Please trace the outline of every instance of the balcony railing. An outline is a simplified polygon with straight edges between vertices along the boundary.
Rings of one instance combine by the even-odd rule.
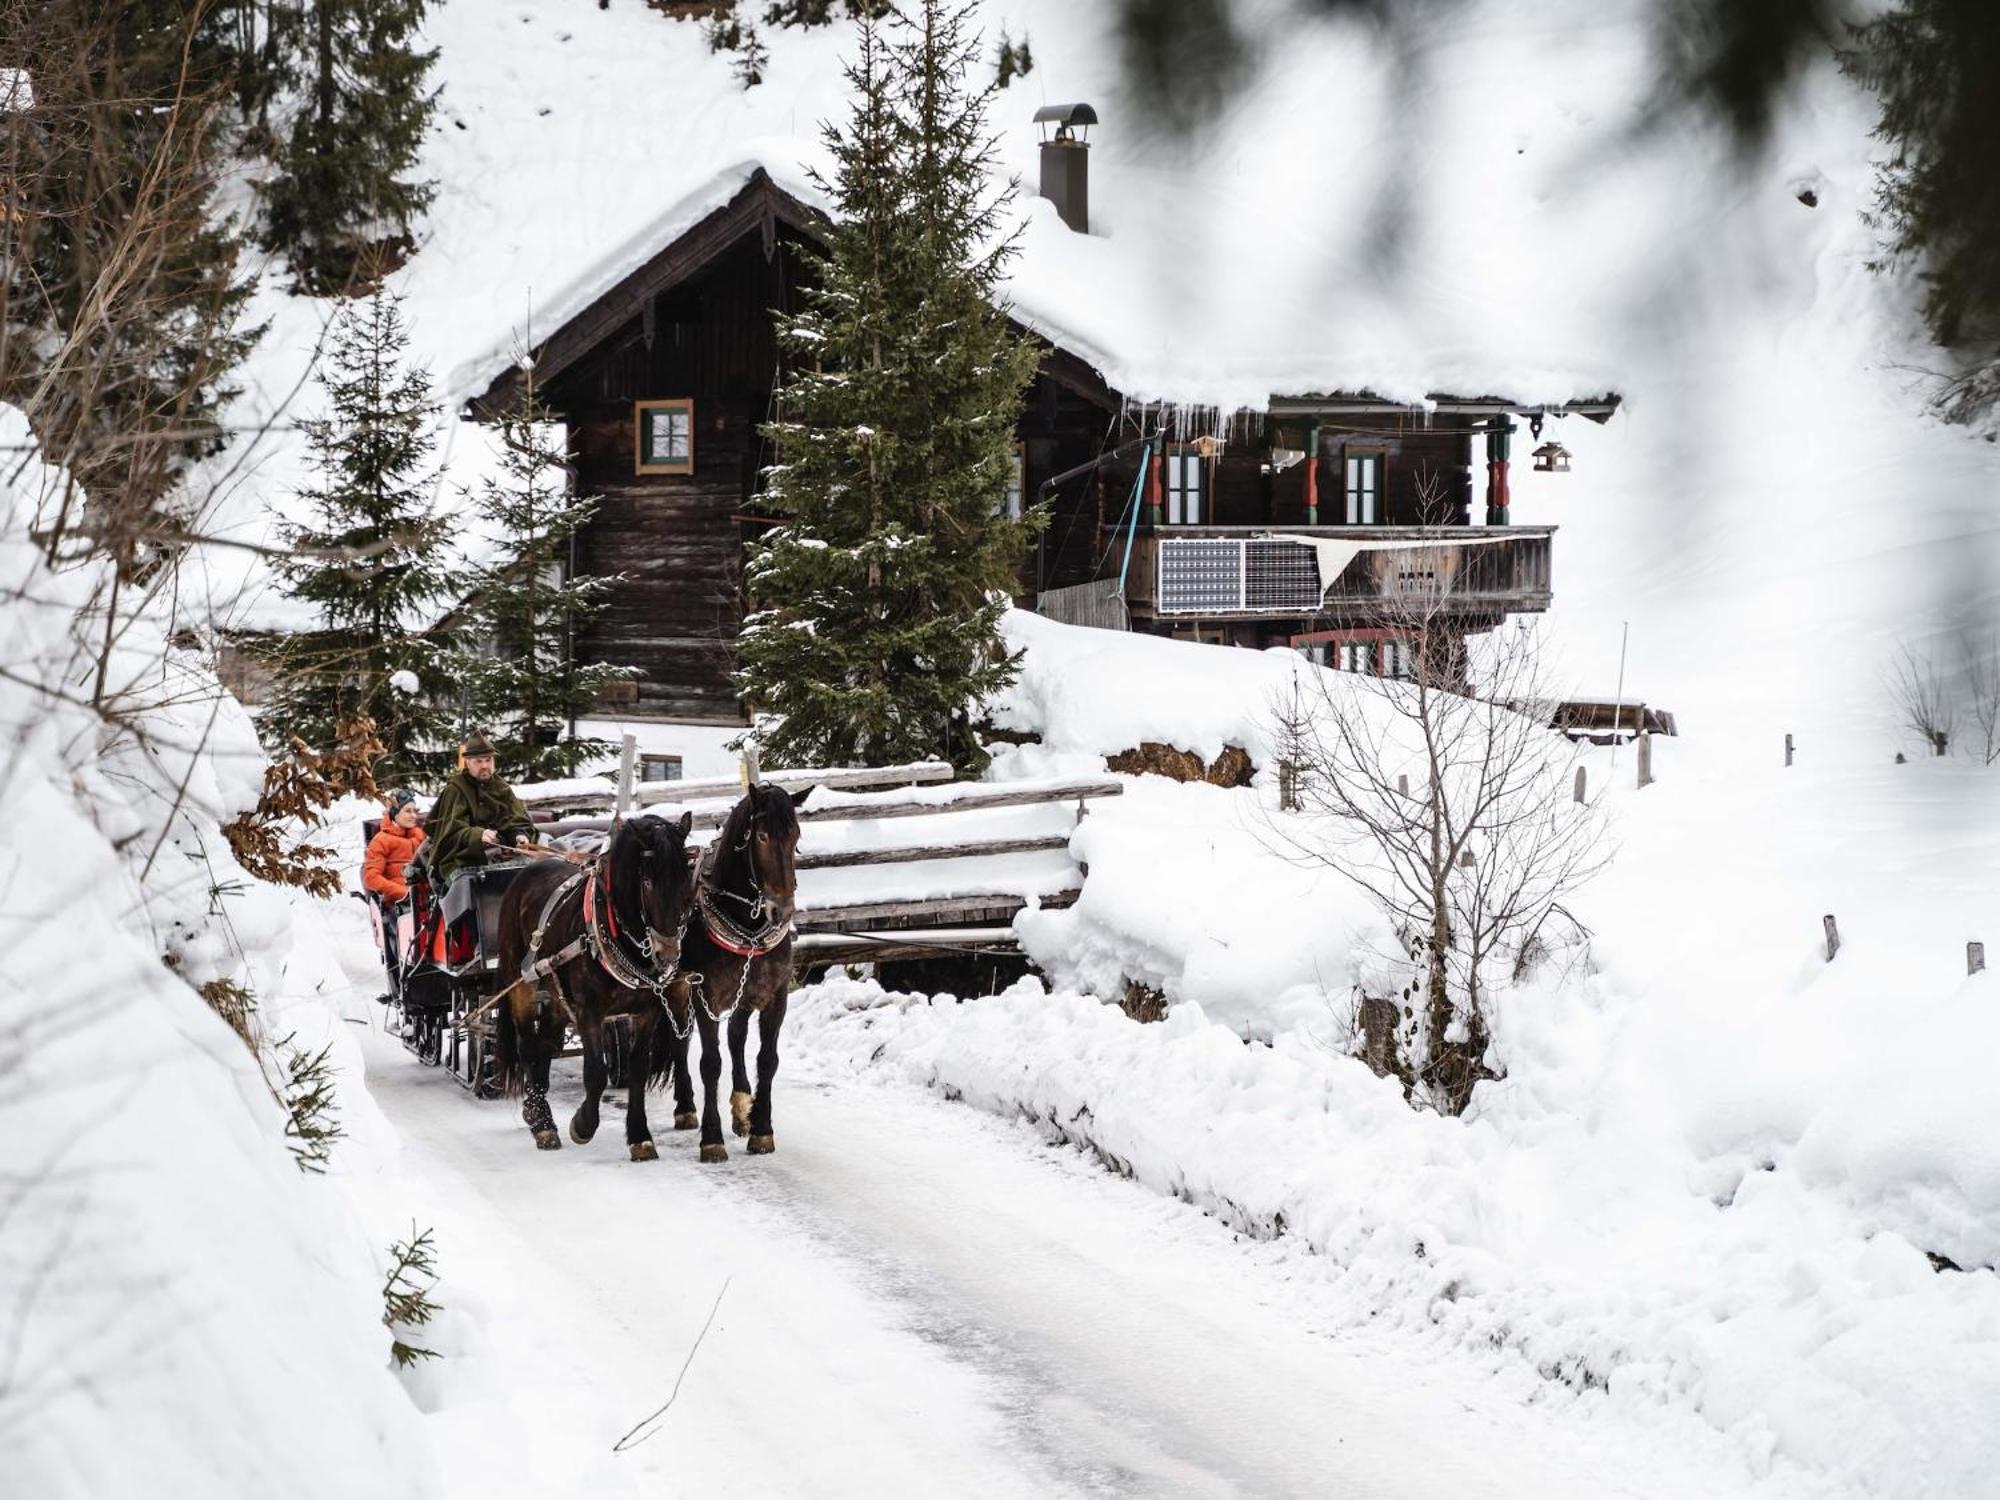
[[[1422,603],[1455,613],[1483,614],[1546,610],[1551,598],[1551,527],[1463,528],[1364,527],[1271,528],[1165,527],[1141,531],[1135,538],[1125,595],[1135,613],[1184,618],[1243,618],[1358,613],[1392,602]]]

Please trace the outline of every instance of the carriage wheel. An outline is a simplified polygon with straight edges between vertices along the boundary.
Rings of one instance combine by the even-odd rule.
[[[419,1013],[417,1020],[418,1032],[415,1045],[415,1050],[420,1061],[429,1066],[438,1066],[442,1060],[443,1034],[446,1019],[435,1011],[427,1010]]]

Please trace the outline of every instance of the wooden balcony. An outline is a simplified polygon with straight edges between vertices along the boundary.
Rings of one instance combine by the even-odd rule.
[[[1545,611],[1551,600],[1552,527],[1174,527],[1141,528],[1134,537],[1125,597],[1133,616],[1166,620],[1244,620],[1318,617],[1366,619],[1392,604],[1490,621],[1510,613]],[[1109,550],[1114,561],[1123,553],[1121,534]]]

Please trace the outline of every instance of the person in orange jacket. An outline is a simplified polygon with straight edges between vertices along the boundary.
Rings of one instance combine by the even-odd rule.
[[[368,846],[363,875],[363,886],[390,904],[400,903],[409,897],[405,869],[416,857],[426,835],[417,825],[418,815],[415,794],[405,788],[389,793],[386,803],[387,815]]]

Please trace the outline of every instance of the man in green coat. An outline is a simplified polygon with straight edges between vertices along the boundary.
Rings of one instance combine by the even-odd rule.
[[[461,768],[446,782],[429,815],[430,864],[440,886],[459,870],[483,863],[495,846],[512,847],[519,838],[531,835],[532,824],[526,808],[507,783],[496,776],[494,747],[482,734],[474,732],[461,747]]]

